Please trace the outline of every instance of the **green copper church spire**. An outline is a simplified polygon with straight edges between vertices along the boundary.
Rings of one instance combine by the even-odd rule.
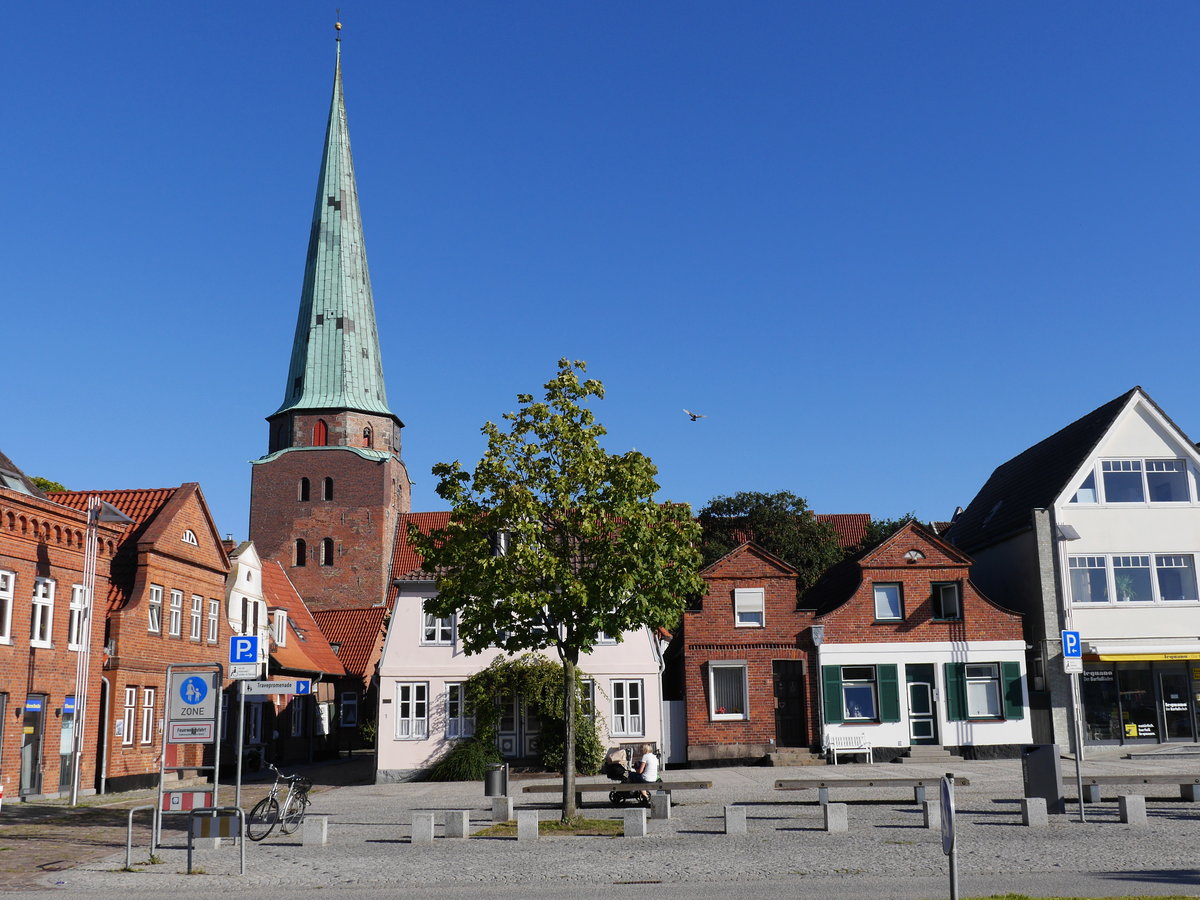
[[[388,407],[346,116],[340,60],[341,45],[339,32],[333,92],[314,211],[298,317],[284,401],[274,415],[290,411],[326,409],[349,410],[396,417]]]

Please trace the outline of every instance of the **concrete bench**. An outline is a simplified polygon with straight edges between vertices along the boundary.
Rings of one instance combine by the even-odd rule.
[[[1178,785],[1181,799],[1193,802],[1200,800],[1200,776],[1194,776],[1174,774],[1100,774],[1082,776],[1085,803],[1096,803],[1101,801],[1101,785],[1172,784]]]
[[[824,806],[829,803],[829,788],[872,788],[911,787],[914,792],[914,802],[920,806],[926,801],[926,787],[937,791],[941,781],[940,777],[928,778],[881,777],[877,778],[786,779],[780,779],[775,782],[775,790],[793,791],[817,789],[819,803]],[[969,780],[965,778],[955,778],[955,785],[969,785]]]
[[[652,783],[596,782],[575,782],[575,800],[577,806],[583,806],[583,795],[600,793],[606,797],[613,793],[620,795],[622,799],[628,799],[642,792],[664,792],[669,799],[673,791],[700,790],[712,788],[712,781],[678,780],[671,779]],[[552,783],[537,783],[524,786],[523,793],[535,794],[540,793],[561,795],[564,787],[560,781]]]
[[[824,736],[823,748],[827,759],[832,759],[834,765],[838,765],[838,756],[843,754],[856,755],[864,755],[866,764],[872,762],[873,758],[872,744],[865,734],[855,733],[832,733]]]

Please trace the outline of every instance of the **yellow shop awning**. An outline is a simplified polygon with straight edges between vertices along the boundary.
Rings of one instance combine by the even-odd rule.
[[[1098,654],[1098,659],[1102,661],[1124,662],[1143,661],[1200,660],[1200,651],[1196,652],[1178,653],[1137,653],[1133,654],[1119,653],[1104,653]]]
[[[1102,661],[1120,662],[1200,660],[1200,641],[1166,641],[1154,643],[1143,640],[1139,642],[1126,641],[1100,640],[1089,641],[1085,640],[1085,651],[1090,658],[1097,658]]]

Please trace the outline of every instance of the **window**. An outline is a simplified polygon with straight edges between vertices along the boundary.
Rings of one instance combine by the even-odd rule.
[[[579,687],[581,699],[582,714],[591,720],[595,721],[596,713],[595,692],[596,688],[594,680],[590,679],[582,679],[579,683]]]
[[[209,599],[208,604],[208,617],[207,640],[210,643],[217,643],[219,635],[219,624],[220,602],[216,599]]]
[[[298,499],[301,502],[306,502],[310,500],[310,480],[306,477],[302,477],[299,482]]]
[[[897,665],[850,665],[846,666],[822,666],[822,678],[825,721],[831,723],[876,721],[881,722],[897,722],[901,721],[898,670]]]
[[[0,571],[0,643],[11,643],[11,619],[15,593],[15,574],[8,571]]]
[[[425,739],[428,735],[428,684],[423,682],[397,682],[396,687],[396,738],[404,740]]]
[[[118,724],[123,746],[131,746],[134,742],[134,732],[137,698],[137,686],[126,686],[124,693],[124,703],[121,721]]]
[[[241,634],[248,635],[254,635],[258,634],[259,628],[260,606],[259,602],[248,597],[243,596],[242,601],[242,610],[241,623],[242,627]]]
[[[933,618],[943,620],[958,620],[962,618],[962,612],[960,600],[960,587],[958,583],[933,584]]]
[[[341,693],[340,722],[340,726],[344,728],[358,727],[358,696],[356,692],[349,691]]]
[[[616,637],[608,635],[606,632],[601,631],[596,634],[596,644],[613,644],[617,643]]]
[[[710,717],[715,720],[728,719],[748,719],[747,698],[747,667],[744,661],[736,662],[709,662],[709,683]]]
[[[198,595],[192,595],[191,601],[190,620],[190,639],[194,641],[201,641],[202,629],[203,607],[204,601],[202,597]]]
[[[82,648],[84,637],[84,630],[86,606],[86,593],[83,585],[76,584],[72,586],[72,593],[69,610],[68,631],[68,650],[78,651]]]
[[[735,627],[764,627],[765,590],[761,588],[750,588],[746,589],[734,589]]]
[[[1165,602],[1200,602],[1200,593],[1197,589],[1196,564],[1194,554],[1116,554],[1068,557],[1071,601],[1076,604],[1115,603],[1146,604]]]
[[[453,643],[454,629],[454,617],[441,618],[425,612],[424,617],[424,625],[422,635],[422,644],[429,645],[449,645]]]
[[[298,567],[302,567],[306,566],[307,549],[304,539],[296,539],[295,544],[294,565]]]
[[[294,696],[289,705],[290,733],[292,737],[304,737],[305,721],[307,717],[307,703],[308,697],[304,696]]]
[[[332,566],[334,563],[334,542],[332,538],[324,538],[321,543],[321,551],[320,566]]]
[[[186,529],[183,533],[182,540],[183,542],[194,546],[198,546],[198,541],[194,532],[190,529]]]
[[[371,427],[365,427],[363,430],[363,446],[371,449],[373,437]],[[365,347],[364,352],[365,354]]]
[[[150,587],[148,610],[148,631],[152,633],[161,633],[162,621],[163,587],[159,585],[152,584]]]
[[[467,704],[465,693],[465,685],[460,683],[449,683],[446,687],[446,739],[470,738],[474,735],[475,720]]]
[[[141,744],[150,744],[153,739],[154,716],[155,710],[155,688],[143,688],[142,703],[141,735],[140,740]]]
[[[1185,503],[1192,500],[1186,463],[1183,459],[1118,459],[1101,461],[1099,466],[1101,494],[1097,489],[1096,471],[1089,472],[1070,502],[1079,504],[1104,503]]]
[[[328,438],[328,427],[324,420],[318,420],[313,427],[312,446],[326,446]]]
[[[273,631],[273,636],[278,646],[286,646],[288,618],[286,610],[276,610],[274,614]]]
[[[1024,700],[1021,669],[1019,662],[974,663],[945,663],[945,674],[948,704],[947,713],[949,721],[962,721],[970,719],[1020,719],[1024,717]]]
[[[610,736],[625,736],[642,735],[644,731],[642,708],[642,682],[639,678],[632,680],[614,680],[611,684],[612,710],[612,725],[610,729]]]
[[[875,621],[891,621],[903,619],[902,593],[900,584],[878,584],[874,586]]]
[[[323,499],[326,501],[332,501],[334,497],[333,487],[334,483],[332,477],[325,477],[323,484]]]
[[[169,622],[168,631],[170,636],[177,637],[181,636],[183,601],[183,592],[173,589],[170,593]]]
[[[55,589],[55,582],[45,578],[37,578],[34,584],[31,613],[31,645],[45,647],[50,647],[52,643],[53,608]]]

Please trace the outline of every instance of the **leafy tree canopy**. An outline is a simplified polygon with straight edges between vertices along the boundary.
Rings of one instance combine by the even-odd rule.
[[[771,493],[749,491],[714,498],[697,514],[703,536],[702,552],[705,566],[710,564],[750,539],[796,568],[799,573],[797,591],[802,592],[812,585],[826,569],[840,561],[844,555],[836,530],[829,524],[818,520],[803,498],[786,491]]]
[[[635,451],[610,455],[599,443],[606,431],[585,403],[605,396],[601,382],[582,378],[586,364],[560,359],[557,376],[545,384],[541,401],[530,394],[518,395],[518,410],[504,414],[505,428],[489,422],[482,429],[488,448],[472,472],[457,462],[436,464],[437,491],[452,507],[449,525],[426,536],[410,524],[409,540],[424,559],[425,570],[437,575],[439,595],[425,604],[426,611],[439,616],[458,615],[458,633],[467,653],[498,646],[510,652],[554,649],[563,663],[564,696],[576,696],[576,667],[581,653],[591,651],[601,633],[615,637],[643,626],[664,627],[677,619],[686,599],[704,588],[699,569],[699,533],[686,506],[656,502],[657,470],[649,458]],[[568,704],[564,767],[564,819],[574,815],[574,706]]]
[[[908,523],[918,521],[915,512],[909,512],[897,518],[887,519],[874,519],[867,525],[866,532],[857,549],[859,551],[869,550],[881,544]]]
[[[67,491],[67,490],[62,484],[39,476],[34,476],[29,479],[40,489],[46,493]]]

